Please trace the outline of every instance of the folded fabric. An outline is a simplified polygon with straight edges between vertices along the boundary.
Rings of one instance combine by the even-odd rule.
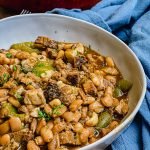
[[[150,56],[150,12],[150,0],[103,0],[95,6],[89,10],[71,9],[73,10],[61,9],[55,9],[48,12],[51,13],[60,14],[77,18],[82,19],[97,25],[111,32],[117,36],[122,40],[127,43],[132,50],[133,50],[140,60],[144,68],[145,72],[147,76],[147,90],[145,98],[143,103],[139,111],[134,120],[128,129],[127,129],[112,143],[111,148],[114,150],[150,150],[150,60],[149,62]]]

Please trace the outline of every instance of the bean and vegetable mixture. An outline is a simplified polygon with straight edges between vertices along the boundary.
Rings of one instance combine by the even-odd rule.
[[[121,121],[128,111],[128,99],[127,95],[132,85],[129,81],[125,80],[120,73],[111,57],[105,57],[99,54],[80,43],[75,43],[59,42],[49,38],[40,36],[33,42],[18,43],[11,46],[9,50],[0,49],[0,54],[0,150],[45,150],[62,150],[75,149],[92,143],[106,135],[116,127]]]

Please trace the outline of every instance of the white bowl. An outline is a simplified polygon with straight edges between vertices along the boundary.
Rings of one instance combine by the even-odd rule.
[[[85,150],[98,150],[103,149],[114,141],[123,130],[130,124],[140,107],[144,98],[145,93],[146,89],[146,80],[144,72],[140,62],[131,49],[127,46],[121,41],[110,33],[101,28],[87,22],[72,18],[58,15],[42,14],[32,14],[28,15],[23,15],[15,16],[0,20],[0,48],[9,48],[10,45],[14,43],[26,41],[35,41],[36,37],[40,35],[47,36],[59,41],[81,42],[87,45],[91,45],[91,47],[99,52],[104,55],[108,55],[113,57],[118,67],[125,78],[133,82],[133,86],[129,94],[129,106],[130,108],[128,113],[120,125],[107,135],[94,143],[80,149]]]

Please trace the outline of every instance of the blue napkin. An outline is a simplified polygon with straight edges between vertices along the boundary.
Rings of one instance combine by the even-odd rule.
[[[112,143],[111,148],[114,150],[150,150],[150,10],[150,0],[103,0],[95,6],[89,10],[71,9],[73,10],[61,9],[55,9],[49,12],[51,13],[60,14],[77,18],[85,20],[103,28],[111,32],[117,36],[122,40],[129,45],[129,47],[133,50],[140,60],[144,68],[145,72],[147,76],[147,90],[145,98],[143,103],[139,111],[134,120],[128,129],[120,135],[120,137]]]

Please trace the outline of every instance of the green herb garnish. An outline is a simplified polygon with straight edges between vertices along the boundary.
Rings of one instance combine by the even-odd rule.
[[[23,97],[18,93],[16,93],[15,96],[19,101],[22,101],[23,99]]]
[[[15,71],[17,70],[17,66],[15,64],[13,67],[14,72]]]
[[[3,81],[6,82],[7,82],[10,77],[11,76],[7,73],[4,73],[3,76]]]
[[[6,53],[6,57],[8,58],[12,58],[12,54],[10,53]]]
[[[59,105],[53,108],[53,114],[58,115],[62,114],[60,112],[60,110],[63,106],[64,108],[64,104],[60,104],[62,105]]]
[[[43,118],[47,121],[51,120],[51,116],[48,114],[43,110],[39,110],[38,112],[38,116],[39,118]]]

